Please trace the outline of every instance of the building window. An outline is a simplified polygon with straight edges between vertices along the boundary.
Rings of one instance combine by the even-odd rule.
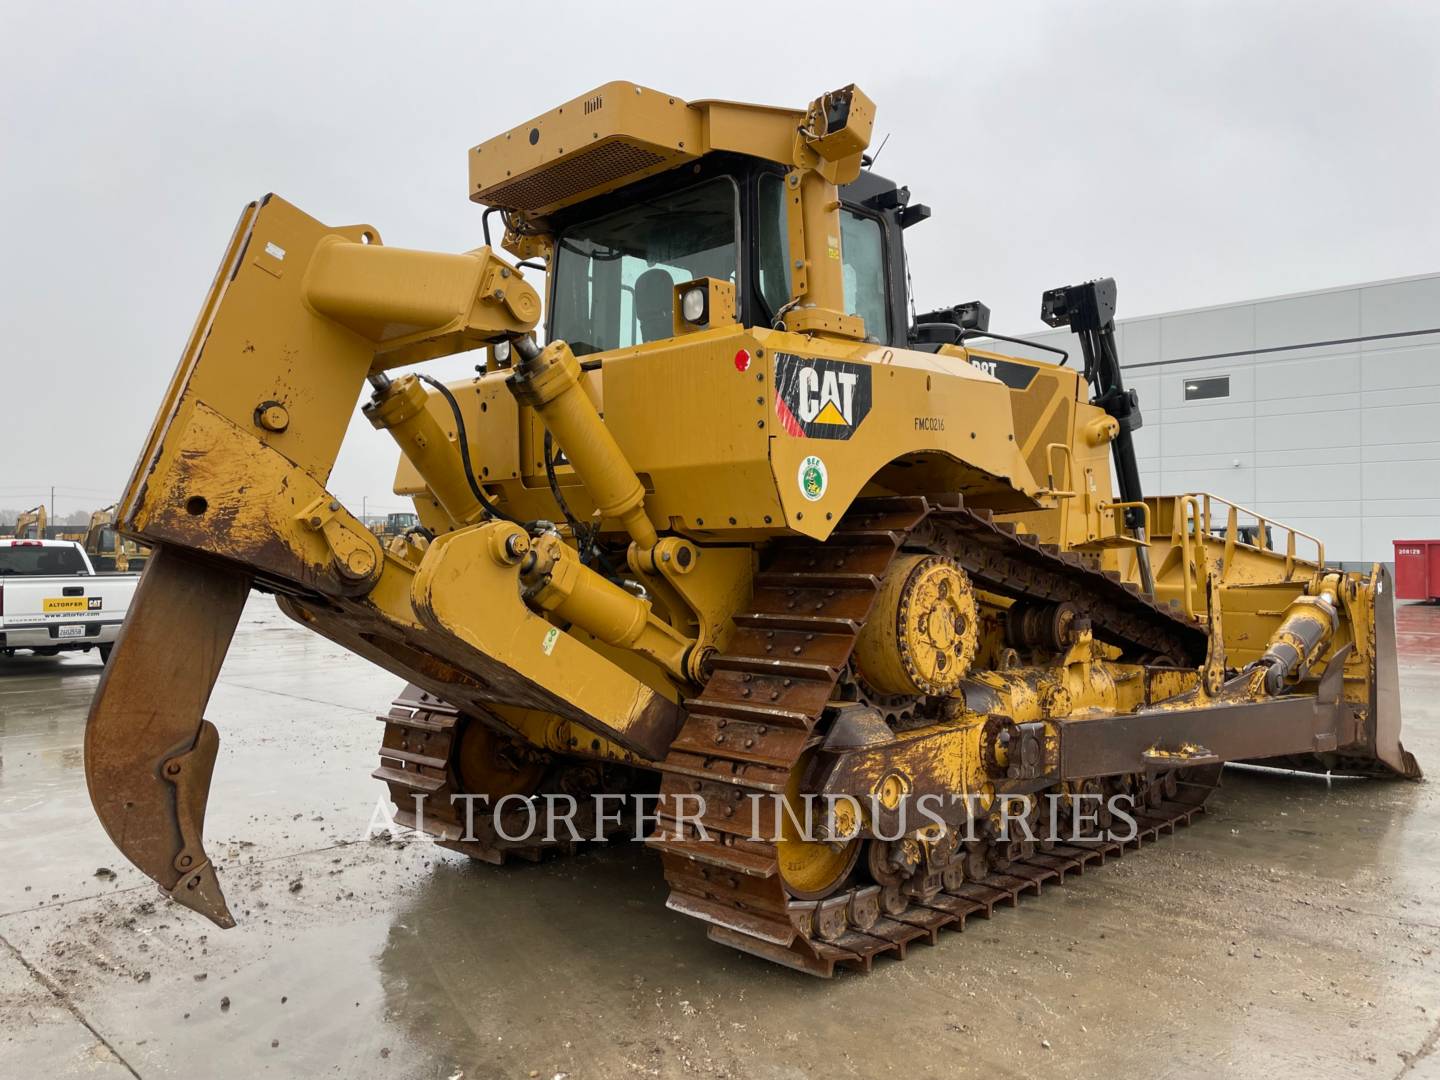
[[[1229,397],[1229,376],[1219,376],[1217,377],[1193,378],[1185,380],[1185,400],[1190,401]]]

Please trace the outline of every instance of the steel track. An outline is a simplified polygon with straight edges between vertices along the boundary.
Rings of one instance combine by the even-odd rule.
[[[452,796],[461,794],[454,758],[466,723],[474,723],[452,706],[411,684],[393,704],[388,714],[376,718],[385,724],[379,767],[371,775],[386,783],[396,807],[395,821],[402,826],[424,832],[440,846],[497,866],[514,859],[537,863],[547,856],[573,854],[577,845],[567,830],[553,839],[507,839],[524,835],[528,815],[513,804],[504,811],[497,825],[492,808],[476,801],[467,822],[464,802],[452,802]],[[577,797],[577,810],[572,819],[576,832],[585,839],[595,836],[595,807],[591,800]],[[629,826],[607,815],[603,832],[610,836]],[[586,765],[577,758],[572,764]]]
[[[820,900],[797,900],[785,889],[778,845],[750,838],[776,835],[773,804],[805,750],[821,741],[827,708],[891,560],[909,544],[956,557],[982,588],[1081,605],[1103,638],[1134,650],[1174,656],[1194,655],[1198,628],[1076,557],[1041,544],[982,514],[913,497],[858,502],[825,543],[782,542],[768,570],[758,577],[751,609],[735,618],[736,634],[699,696],[687,702],[688,717],[663,764],[662,811],[670,816],[650,842],[660,851],[671,891],[668,907],[707,923],[711,939],[812,974],[830,976],[840,964],[868,970],[877,955],[903,954],[913,940],[935,941],[939,930],[994,908],[1115,854],[1193,819],[1213,786],[1213,778],[1176,787],[1176,796],[1142,811],[1139,836],[1129,845],[1101,841],[1061,846],[1005,865],[937,893],[927,889],[901,909],[882,914],[879,885],[846,888]],[[701,804],[704,833],[680,818]],[[1142,793],[1154,801],[1155,786]]]
[[[902,548],[914,547],[955,557],[979,587],[1008,596],[1074,604],[1091,618],[1097,636],[1132,652],[1190,659],[1203,652],[1204,630],[1076,555],[1042,543],[987,514],[912,496],[859,501],[824,543],[787,539],[772,546],[769,566],[757,579],[750,610],[737,615],[729,652],[716,658],[700,695],[687,702],[687,719],[660,768],[664,832],[673,833],[678,796],[703,798],[706,841],[687,826],[679,839],[650,840],[659,850],[671,890],[668,907],[706,922],[711,939],[813,974],[829,976],[841,965],[869,970],[875,957],[889,953],[902,957],[913,941],[935,942],[944,927],[962,928],[971,915],[989,916],[999,907],[1147,842],[1193,820],[1218,778],[1218,769],[1179,784],[1174,797],[1140,811],[1138,836],[1128,843],[1089,841],[1056,845],[958,883],[909,898],[902,910],[881,913],[878,885],[849,887],[821,900],[795,900],[784,887],[776,846],[747,837],[773,834],[775,821],[766,815],[805,751],[823,737],[827,711],[887,568]],[[572,853],[574,844],[565,840],[506,841],[478,809],[469,828],[449,801],[457,789],[452,759],[465,718],[445,702],[410,685],[382,720],[386,725],[377,777],[388,784],[400,824],[424,829],[442,846],[491,863]],[[409,809],[422,796],[423,817]]]

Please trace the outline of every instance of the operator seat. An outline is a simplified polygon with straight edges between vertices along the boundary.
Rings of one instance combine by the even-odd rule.
[[[645,271],[637,277],[634,287],[634,306],[640,329],[642,341],[646,343],[673,337],[673,292],[675,282],[669,272],[658,266]]]

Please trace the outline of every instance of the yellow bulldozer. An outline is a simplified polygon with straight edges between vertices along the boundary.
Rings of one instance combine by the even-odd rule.
[[[84,755],[93,805],[116,845],[173,899],[226,927],[233,921],[203,843],[203,817],[220,735],[201,715],[250,589],[272,593],[287,616],[407,680],[385,719],[379,769],[402,822],[489,863],[571,852],[576,835],[534,828],[539,804],[570,800],[583,833],[614,830],[602,797],[630,797],[670,886],[669,908],[700,921],[716,941],[820,976],[872,962],[1193,819],[1230,761],[1414,778],[1421,772],[1401,743],[1392,599],[1385,569],[1345,573],[1327,564],[1321,541],[1208,495],[1144,496],[1132,437],[1142,418],[1115,348],[1115,283],[1107,278],[1045,292],[1041,317],[1075,337],[1041,361],[1007,354],[978,302],[912,315],[903,242],[931,211],[869,166],[874,104],[852,85],[796,109],[695,101],[616,81],[472,147],[469,198],[483,205],[484,247],[452,254],[387,247],[373,225],[326,226],[273,194],[245,207],[119,508],[118,528],[154,551],[90,713]],[[412,498],[421,526],[383,543],[325,487],[356,404],[401,450],[394,491]],[[476,376],[444,384],[413,365],[483,348]]]
[[[417,514],[410,512],[393,512],[387,513],[381,523],[370,523],[370,527],[384,546],[407,533],[421,528]]]

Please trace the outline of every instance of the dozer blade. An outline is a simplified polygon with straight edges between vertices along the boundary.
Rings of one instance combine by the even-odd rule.
[[[235,925],[203,845],[203,823],[219,739],[215,726],[201,718],[245,603],[250,581],[246,576],[162,545],[153,552],[91,707],[84,742],[85,771],[91,802],[107,833],[127,859],[157,882],[167,895],[225,928]]]
[[[1392,575],[1384,565],[1377,565],[1368,580],[1359,581],[1361,598],[1369,601],[1361,607],[1368,625],[1353,626],[1357,639],[1369,638],[1371,645],[1364,697],[1352,694],[1345,698],[1354,713],[1354,723],[1347,722],[1340,735],[1338,747],[1326,751],[1247,759],[1255,763],[1312,772],[1420,780],[1423,773],[1413,754],[1405,749],[1400,739],[1402,723]],[[1327,671],[1320,681],[1319,695],[1323,703],[1339,698],[1342,678],[1339,668]],[[1348,646],[1333,658],[1331,663],[1344,664],[1340,658],[1350,652]]]
[[[1381,564],[1375,577],[1373,608],[1375,622],[1374,635],[1375,649],[1374,672],[1368,723],[1371,747],[1376,758],[1396,774],[1407,779],[1421,779],[1421,770],[1413,754],[1405,750],[1400,740],[1401,718],[1393,580],[1388,567]]]

